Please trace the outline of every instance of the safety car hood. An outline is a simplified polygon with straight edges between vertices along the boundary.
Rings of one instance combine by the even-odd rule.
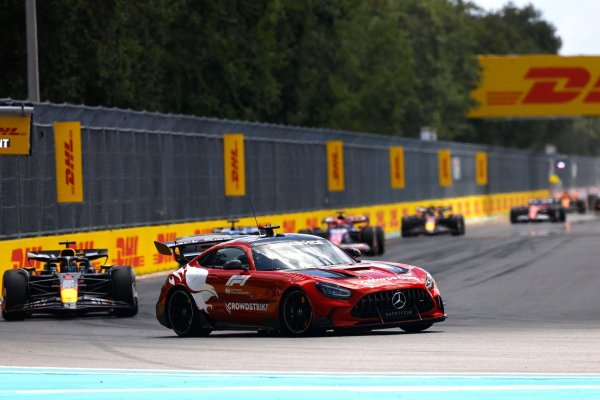
[[[345,286],[368,287],[383,287],[391,284],[402,283],[413,284],[418,283],[422,280],[413,272],[413,267],[407,265],[377,262],[363,262],[359,264],[310,269],[299,271],[294,271],[295,273],[310,276],[324,280],[336,280]]]

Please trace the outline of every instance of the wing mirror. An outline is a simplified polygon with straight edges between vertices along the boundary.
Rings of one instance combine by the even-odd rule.
[[[224,268],[226,270],[244,270],[246,271],[250,268],[246,265],[243,265],[241,261],[236,259],[232,259],[234,260],[230,260],[225,263]]]

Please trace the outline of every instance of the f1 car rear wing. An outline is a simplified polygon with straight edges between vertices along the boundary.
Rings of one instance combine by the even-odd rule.
[[[160,254],[167,255],[172,255],[180,265],[184,265],[213,245],[235,239],[240,238],[240,234],[235,236],[222,234],[203,234],[199,235],[195,235],[178,238],[172,242],[162,242],[154,241],[155,247]]]
[[[354,224],[363,223],[367,223],[369,222],[369,218],[370,217],[362,215],[356,216],[349,215],[351,216],[345,216],[341,214],[335,217],[331,216],[323,218],[322,223],[327,224],[343,221]]]
[[[59,258],[63,250],[45,250],[47,251],[28,252],[28,259],[37,261],[46,262],[50,262]],[[74,250],[74,257],[85,258],[91,261],[102,258],[108,258],[108,249],[86,249],[82,250]]]

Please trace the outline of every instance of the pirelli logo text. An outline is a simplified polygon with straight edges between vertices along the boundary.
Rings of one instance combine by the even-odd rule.
[[[484,72],[481,86],[471,94],[480,105],[470,113],[469,117],[563,116],[600,115],[600,57],[566,57],[549,55],[547,56],[529,56],[509,57],[483,56],[479,58]]]
[[[0,155],[29,155],[30,151],[30,135],[31,117],[27,116],[28,117],[0,117]]]
[[[246,192],[245,164],[244,138],[243,134],[225,134],[223,139],[224,149],[224,164],[225,196],[244,196]]]
[[[75,202],[83,202],[81,147],[81,130],[79,122],[58,122],[54,124],[56,165],[57,199],[58,203]]]

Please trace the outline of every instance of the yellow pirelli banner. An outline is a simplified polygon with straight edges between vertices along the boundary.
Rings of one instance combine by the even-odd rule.
[[[56,122],[54,125],[55,147],[56,169],[57,201],[60,203],[79,202],[83,202],[83,180],[82,165],[81,142],[81,131],[80,122]]]
[[[224,170],[225,196],[244,196],[246,192],[245,163],[244,135],[240,133],[238,134],[225,134],[223,138],[224,158]]]
[[[488,181],[488,157],[486,152],[476,152],[475,157],[476,177],[476,181],[477,185],[487,185]]]
[[[470,94],[480,104],[467,115],[472,118],[519,117],[591,116],[600,116],[600,56],[582,56],[570,57],[554,55],[537,55],[533,56],[480,56],[479,60],[482,68],[482,78],[480,86]]]
[[[344,161],[344,149],[342,141],[329,141],[326,143],[327,159],[327,165],[328,187],[329,191],[345,191]]]
[[[452,185],[452,178],[451,155],[451,151],[448,149],[438,150],[438,162],[439,182],[440,186],[448,187]]]
[[[31,129],[31,116],[0,116],[0,156],[5,155],[30,155]]]
[[[401,189],[405,188],[405,179],[404,156],[404,148],[400,146],[395,146],[389,148],[390,172],[390,184],[392,189]]]

